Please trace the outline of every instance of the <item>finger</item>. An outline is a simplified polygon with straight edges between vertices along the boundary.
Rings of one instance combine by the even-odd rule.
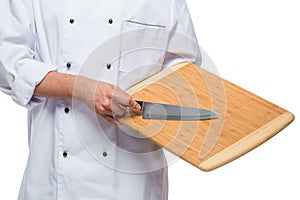
[[[101,115],[106,115],[113,116],[113,114],[112,110],[108,109],[107,108],[103,109],[96,108],[96,112],[97,114],[103,116]]]
[[[132,96],[129,101],[129,107],[130,107],[137,110],[141,110],[141,108],[140,104],[136,102],[136,101]]]
[[[113,124],[118,125],[119,123],[112,117],[114,116],[106,115],[101,115],[104,119]]]
[[[112,113],[118,116],[123,116],[126,112],[126,107],[122,106],[119,104],[113,104],[112,107]]]

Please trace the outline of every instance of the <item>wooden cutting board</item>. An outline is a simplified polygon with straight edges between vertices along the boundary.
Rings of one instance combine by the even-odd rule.
[[[120,119],[121,123],[133,129],[188,162],[204,171],[209,171],[217,168],[241,156],[255,148],[272,137],[292,122],[294,118],[293,114],[254,94],[199,67],[189,63],[182,63],[159,73],[141,82],[128,90],[127,92],[133,95],[135,99],[152,102],[174,104],[184,106],[200,107],[214,111],[218,114],[217,118],[212,120],[196,121],[176,121],[154,120],[144,120],[141,116],[131,112],[124,117]]]

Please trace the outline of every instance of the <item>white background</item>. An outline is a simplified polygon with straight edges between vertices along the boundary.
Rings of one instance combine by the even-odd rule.
[[[296,116],[300,116],[300,95],[299,90],[300,76],[297,70],[300,65],[300,28],[299,24],[300,16],[298,0],[253,0],[249,1],[241,0],[187,0],[198,39],[200,45],[209,55],[217,67],[221,76],[294,113],[297,119],[288,127],[266,143],[230,164],[211,172],[203,172],[183,161],[178,161],[169,168],[170,190],[170,200],[196,200],[200,199],[211,200],[285,199],[300,200],[300,166],[299,162],[300,144],[299,123]],[[0,169],[0,199],[7,200],[16,199],[25,167],[28,152],[27,141],[27,124],[26,120],[27,114],[25,109],[16,105],[8,96],[0,93],[0,156],[1,160]]]

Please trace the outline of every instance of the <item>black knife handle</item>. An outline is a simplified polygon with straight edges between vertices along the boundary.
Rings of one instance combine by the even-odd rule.
[[[140,105],[141,109],[142,110],[144,102],[142,101],[136,100],[136,102]]]

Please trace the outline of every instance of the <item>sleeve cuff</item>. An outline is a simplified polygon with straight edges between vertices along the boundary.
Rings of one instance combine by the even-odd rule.
[[[11,96],[12,98],[16,103],[29,109],[31,109],[42,102],[45,98],[35,97],[33,95],[36,85],[38,85],[50,71],[56,71],[58,67],[45,63],[40,62],[33,60],[27,59],[21,63],[20,64],[19,73],[18,71],[18,76],[16,77],[12,86]]]

